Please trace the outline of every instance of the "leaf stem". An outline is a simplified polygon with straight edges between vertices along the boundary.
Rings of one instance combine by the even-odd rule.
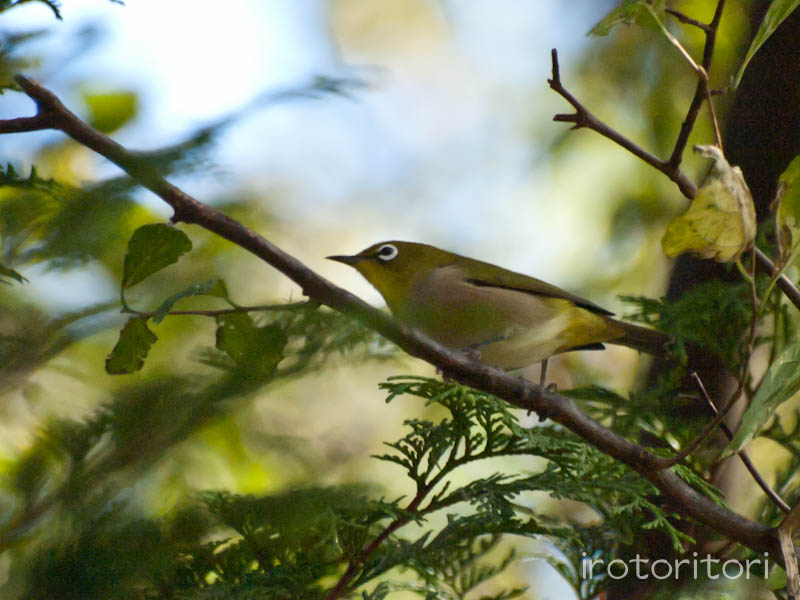
[[[168,316],[180,315],[187,316],[198,316],[215,317],[227,314],[237,313],[279,311],[289,311],[300,310],[311,307],[315,304],[310,301],[303,301],[294,303],[247,306],[240,306],[233,308],[226,309],[192,310],[173,310],[165,314]],[[157,311],[139,311],[127,306],[123,306],[121,312],[134,315],[143,318],[150,318],[157,314]]]

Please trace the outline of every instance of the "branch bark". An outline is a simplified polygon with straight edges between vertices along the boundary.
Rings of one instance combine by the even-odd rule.
[[[156,194],[174,210],[172,221],[198,225],[226,239],[257,256],[298,284],[309,298],[352,316],[396,344],[409,354],[437,367],[459,382],[495,395],[521,409],[547,413],[549,417],[599,449],[638,472],[680,507],[685,515],[750,548],[780,556],[780,549],[775,530],[745,518],[714,502],[691,487],[672,471],[663,469],[660,458],[588,417],[572,400],[531,382],[478,362],[459,352],[448,349],[397,322],[389,315],[372,307],[354,295],[325,279],[260,235],[215,209],[203,204],[167,181],[138,159],[137,155],[91,127],[64,106],[54,93],[31,79],[19,75],[16,80],[25,93],[37,103],[39,129],[57,129],[116,164],[142,185]],[[0,133],[20,133],[19,119],[0,121]]]

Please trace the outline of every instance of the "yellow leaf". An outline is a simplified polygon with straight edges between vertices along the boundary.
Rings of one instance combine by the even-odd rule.
[[[719,148],[715,146],[694,146],[696,152],[713,160],[714,164],[707,180],[698,190],[696,196],[685,213],[672,221],[669,225],[662,240],[662,248],[667,256],[674,257],[685,252],[693,252],[702,258],[725,262],[738,259],[742,253],[751,247],[756,233],[756,217],[752,197],[740,169],[729,165]]]

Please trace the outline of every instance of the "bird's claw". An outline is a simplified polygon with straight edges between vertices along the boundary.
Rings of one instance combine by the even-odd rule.
[[[477,344],[476,346],[470,346],[459,349],[468,359],[478,362],[480,362],[481,358],[481,353],[479,349]]]

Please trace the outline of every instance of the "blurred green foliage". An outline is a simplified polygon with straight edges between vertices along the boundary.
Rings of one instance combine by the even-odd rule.
[[[138,111],[138,99],[136,93],[124,91],[117,91],[113,92],[86,92],[83,99],[89,111],[89,117],[87,121],[92,127],[106,134],[112,133],[130,121]]]

